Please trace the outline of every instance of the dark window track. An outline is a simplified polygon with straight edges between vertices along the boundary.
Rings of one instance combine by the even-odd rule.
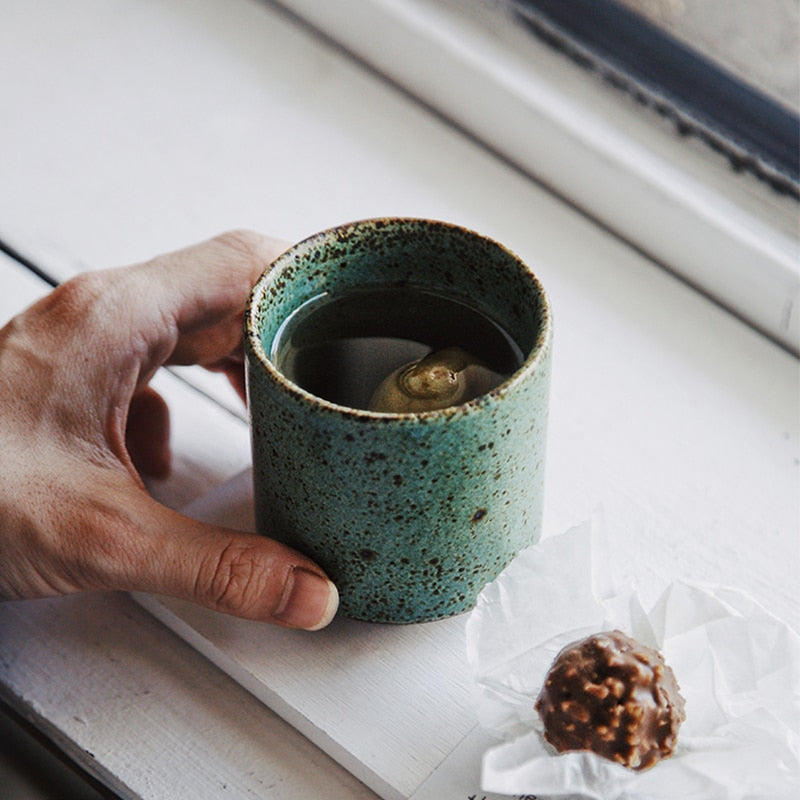
[[[733,169],[751,173],[780,193],[800,198],[800,117],[631,10],[612,0],[507,0],[514,17],[539,38],[636,100],[672,121],[680,135],[693,135],[727,157]]]
[[[58,286],[59,281],[27,257],[22,254],[0,238],[0,251],[19,263],[52,287]]]

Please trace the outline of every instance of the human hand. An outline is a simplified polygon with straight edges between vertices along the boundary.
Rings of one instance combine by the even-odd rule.
[[[199,364],[225,373],[243,396],[242,314],[253,282],[285,247],[283,242],[247,232],[235,232],[137,266],[87,273],[62,285],[0,330],[0,599],[18,599],[57,595],[92,589],[141,590],[181,597],[227,613],[295,628],[318,629],[331,621],[339,602],[335,587],[311,560],[272,540],[194,521],[156,502],[146,491],[138,471],[162,477],[169,469],[167,404],[147,384],[162,364]]]

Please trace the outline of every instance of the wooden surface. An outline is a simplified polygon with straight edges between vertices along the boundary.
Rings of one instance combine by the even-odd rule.
[[[243,0],[221,4],[212,0],[78,0],[67,5],[33,0],[4,8],[0,45],[14,78],[1,82],[0,235],[62,279],[80,269],[132,262],[240,225],[292,239],[349,219],[388,214],[430,216],[463,224],[503,241],[533,266],[552,298],[556,327],[545,506],[545,534],[557,534],[602,507],[622,542],[620,574],[655,591],[673,575],[724,583],[749,591],[769,610],[798,627],[800,496],[800,371],[794,358],[363,69],[265,4]],[[110,594],[0,605],[0,688],[3,697],[125,798],[307,797],[375,797],[374,793],[126,596]],[[150,488],[162,501],[179,508],[244,470],[250,463],[246,424],[231,395],[192,371],[157,376],[174,414],[175,474]],[[5,257],[0,263],[0,319],[10,317],[46,288]],[[396,788],[407,795],[424,770],[398,759]],[[482,745],[469,734],[461,752],[473,770]],[[471,709],[466,700],[451,723],[467,732]],[[363,743],[385,740],[378,714]],[[360,648],[382,647],[380,632],[357,639]],[[298,677],[294,691],[314,697],[315,683]],[[443,731],[420,727],[420,740],[435,741]]]

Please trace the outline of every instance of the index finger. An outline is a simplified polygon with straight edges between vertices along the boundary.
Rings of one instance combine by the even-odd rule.
[[[155,290],[153,300],[162,317],[163,334],[176,337],[166,363],[179,364],[209,364],[236,352],[241,344],[243,312],[253,284],[288,245],[285,241],[242,230],[227,233],[205,242],[154,259],[138,268],[132,267],[136,280],[149,283]]]

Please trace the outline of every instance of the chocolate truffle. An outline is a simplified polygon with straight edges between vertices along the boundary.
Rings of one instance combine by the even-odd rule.
[[[600,633],[569,645],[559,653],[549,671],[535,707],[545,725],[545,739],[559,751],[588,750],[635,770],[647,769],[674,752],[679,725],[685,719],[684,702],[673,672],[658,652],[637,642],[620,631]]]

